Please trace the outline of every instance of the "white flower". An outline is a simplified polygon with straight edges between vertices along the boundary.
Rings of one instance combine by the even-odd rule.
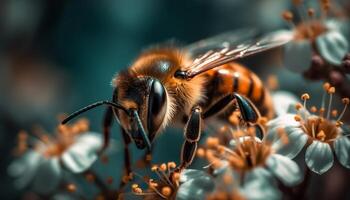
[[[269,171],[262,167],[258,167],[249,173],[242,179],[240,179],[240,175],[236,171],[229,167],[229,164],[226,160],[222,166],[222,167],[215,171],[216,177],[214,178],[216,185],[215,191],[208,196],[207,200],[224,199],[252,199],[256,200],[273,199],[281,199],[281,194],[279,190],[273,185],[277,184],[275,179]]]
[[[313,65],[312,60],[313,56],[318,54],[325,62],[335,66],[340,66],[343,59],[349,50],[349,42],[342,32],[342,28],[345,24],[337,23],[337,19],[329,19],[325,20],[322,18],[317,18],[314,9],[308,9],[308,20],[301,16],[301,22],[293,25],[293,14],[287,11],[282,15],[293,27],[287,34],[291,35],[294,39],[289,43],[284,46],[284,65],[290,70],[298,72],[305,72]],[[328,7],[323,7],[324,2],[320,1],[320,3],[324,10],[320,12],[327,13],[328,11]],[[298,3],[296,8],[303,11]]]
[[[103,142],[101,135],[93,132],[88,132],[88,122],[84,120],[80,120],[75,125],[59,127],[57,135],[53,136],[50,136],[46,134],[41,134],[36,138],[20,137],[26,139],[26,142],[34,148],[25,149],[25,153],[11,163],[8,169],[8,173],[15,178],[14,183],[17,188],[21,189],[29,187],[40,194],[49,194],[55,191],[65,176],[65,172],[72,173],[80,173],[88,169],[98,159],[98,151],[101,149]],[[23,140],[18,143],[23,148]]]
[[[224,171],[227,180],[227,176],[232,176],[234,186],[228,184],[225,192],[232,193],[232,189],[236,189],[243,198],[250,199],[280,199],[281,195],[277,187],[278,180],[286,186],[294,186],[302,181],[302,175],[297,164],[288,157],[277,154],[276,153],[280,147],[286,143],[287,141],[274,143],[268,137],[262,140],[252,135],[256,134],[253,130],[248,130],[241,132],[242,130],[232,131],[233,139],[228,147],[220,145],[218,139],[212,137],[208,138],[207,143],[208,148],[205,153],[205,156],[212,165],[215,170],[215,174],[222,174]]]
[[[170,162],[167,164],[161,164],[159,167],[157,166],[152,167],[152,171],[155,172],[158,177],[156,180],[152,179],[148,179],[146,182],[149,188],[145,191],[137,184],[132,184],[132,191],[134,195],[139,196],[143,196],[145,200],[149,199],[155,200],[159,199],[161,200],[165,199],[176,200],[200,200],[204,199],[207,194],[211,192],[214,188],[214,182],[212,176],[203,171],[199,170],[191,169],[185,169],[180,172],[173,171],[176,167],[175,162]]]
[[[213,190],[215,185],[213,179],[210,175],[203,171],[191,169],[185,169],[180,175],[180,185],[178,191],[177,190],[176,200],[199,200],[204,199],[205,195],[209,193]]]
[[[333,155],[333,151],[342,165],[347,168],[350,168],[350,149],[349,132],[340,120],[344,114],[349,103],[349,98],[343,98],[344,108],[340,114],[331,108],[332,102],[332,96],[336,89],[327,84],[327,83],[323,86],[330,96],[328,108],[326,110],[324,102],[325,102],[326,92],[323,97],[321,107],[318,115],[316,114],[317,108],[313,106],[310,109],[310,113],[306,108],[306,101],[311,97],[307,94],[302,95],[302,99],[304,100],[304,105],[297,104],[298,111],[297,114],[288,113],[277,118],[271,121],[267,124],[272,131],[269,133],[268,137],[274,138],[275,142],[280,141],[280,138],[276,137],[276,131],[282,128],[287,133],[289,142],[277,152],[291,158],[296,157],[306,145],[307,147],[305,157],[305,161],[308,167],[315,173],[322,174],[327,171],[332,167],[334,160]],[[336,117],[335,119],[331,119],[331,116]]]

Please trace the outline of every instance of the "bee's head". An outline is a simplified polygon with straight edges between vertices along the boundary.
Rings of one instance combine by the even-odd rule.
[[[139,77],[132,73],[128,72],[120,73],[112,82],[116,86],[113,95],[113,102],[107,101],[99,101],[82,108],[70,115],[61,122],[65,124],[72,119],[85,112],[101,105],[107,105],[112,107],[117,119],[122,127],[126,132],[134,141],[138,149],[143,149],[146,147],[150,150],[152,142],[156,135],[165,125],[168,109],[167,93],[162,83],[157,79],[150,77]]]
[[[144,149],[147,145],[149,147],[156,135],[164,125],[164,119],[166,118],[167,108],[167,93],[162,83],[157,79],[150,77],[127,77],[129,78],[123,77],[123,81],[118,80],[116,89],[114,93],[113,102],[119,102],[128,112],[118,109],[115,112],[120,123],[123,128],[135,142],[137,148]]]

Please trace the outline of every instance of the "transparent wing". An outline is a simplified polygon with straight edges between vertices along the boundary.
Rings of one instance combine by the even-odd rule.
[[[227,32],[208,38],[198,41],[187,46],[185,48],[186,51],[189,52],[191,57],[195,58],[201,55],[203,55],[207,52],[211,50],[214,51],[219,51],[224,48],[227,47],[233,47],[238,45],[241,43],[253,38],[257,36],[257,32],[255,29],[251,28],[243,28],[245,29],[240,29]]]
[[[292,35],[288,32],[284,31],[277,31],[264,36],[259,39],[253,40],[249,40],[245,42],[239,44],[235,44],[238,39],[234,42],[226,41],[222,42],[213,49],[208,50],[200,56],[194,59],[193,63],[186,67],[181,70],[181,74],[185,74],[186,78],[191,78],[201,73],[214,68],[232,61],[236,59],[241,58],[264,51],[280,46],[287,43],[292,39]],[[214,40],[211,40],[212,44],[208,45],[203,44],[202,43],[203,47],[207,48],[207,46],[214,46]],[[201,41],[204,43],[206,41]],[[197,52],[200,50],[196,50]]]

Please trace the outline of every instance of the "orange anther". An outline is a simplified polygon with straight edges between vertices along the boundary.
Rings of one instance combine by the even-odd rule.
[[[287,21],[292,21],[293,19],[293,14],[289,11],[284,11],[282,14],[282,18]]]
[[[342,98],[342,103],[348,105],[350,102],[349,98]]]
[[[170,187],[168,186],[166,186],[162,188],[161,192],[164,196],[169,197],[171,195],[172,191]]]
[[[307,100],[311,98],[310,97],[308,93],[305,93],[301,95],[301,99],[303,100]]]

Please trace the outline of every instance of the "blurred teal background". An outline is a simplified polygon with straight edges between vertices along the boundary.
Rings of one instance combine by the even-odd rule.
[[[290,2],[286,0],[182,0],[175,1],[155,0],[93,0],[89,1],[83,0],[2,0],[0,4],[0,123],[1,179],[1,199],[17,199],[21,197],[23,191],[17,191],[12,187],[10,178],[6,176],[6,168],[12,157],[11,151],[15,145],[16,134],[22,129],[30,131],[33,125],[39,124],[49,131],[53,131],[58,122],[57,113],[69,113],[83,106],[99,100],[110,99],[112,92],[110,82],[115,73],[128,66],[141,50],[152,44],[174,39],[181,44],[187,44],[206,37],[229,30],[245,27],[254,27],[264,32],[285,28],[285,24],[280,17],[280,13],[289,6]],[[157,140],[158,146],[155,155],[156,160],[168,161],[173,160],[178,161],[182,140],[182,130],[168,131]],[[91,121],[91,130],[101,132],[101,121],[104,109],[100,108],[89,112],[84,115]],[[121,165],[119,158],[115,159],[116,166],[109,166],[106,175],[114,173]],[[119,138],[119,130],[116,125],[113,131],[113,136],[118,142]],[[267,60],[261,56],[257,56],[253,63],[263,63]],[[285,88],[297,91],[301,88],[293,88],[288,83]],[[256,70],[266,74],[262,68]],[[169,132],[181,133],[174,134]]]

